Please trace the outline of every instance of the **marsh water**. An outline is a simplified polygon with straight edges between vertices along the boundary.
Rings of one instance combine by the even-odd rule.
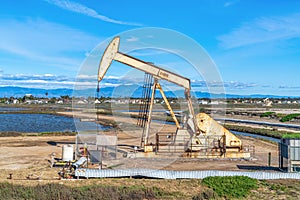
[[[58,132],[72,132],[80,130],[80,131],[97,130],[97,129],[102,130],[108,129],[109,127],[104,126],[97,124],[93,122],[82,122],[81,123],[79,119],[75,119],[68,117],[49,114],[0,114],[0,132]]]
[[[48,114],[27,114],[12,113],[8,114],[0,114],[0,132],[22,132],[26,133],[37,132],[37,133],[44,132],[66,132],[85,131],[106,130],[110,128],[109,126],[103,126],[99,124],[92,122],[82,122],[78,119],[74,119],[70,117]],[[263,139],[275,142],[279,142],[280,140],[275,138],[248,133],[232,131],[236,135],[246,136]],[[9,111],[20,110],[20,108],[0,108],[0,111]],[[162,123],[167,124],[174,124],[174,122],[165,122],[157,120],[153,120],[153,121]]]

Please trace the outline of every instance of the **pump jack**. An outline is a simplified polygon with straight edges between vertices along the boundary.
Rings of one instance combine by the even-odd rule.
[[[113,60],[119,62],[149,74],[153,76],[154,82],[152,86],[152,90],[147,122],[146,121],[145,133],[142,137],[141,142],[144,152],[149,152],[153,151],[153,147],[149,143],[150,126],[151,122],[152,112],[156,89],[158,88],[176,125],[177,129],[174,140],[175,143],[183,138],[190,138],[186,144],[185,151],[189,151],[192,152],[201,150],[201,144],[205,144],[205,136],[223,135],[223,149],[230,149],[231,154],[225,154],[224,151],[220,151],[220,155],[224,157],[248,157],[251,155],[243,151],[241,140],[218,123],[205,113],[200,113],[195,115],[190,94],[191,88],[190,79],[179,75],[159,67],[151,63],[143,61],[123,53],[119,51],[120,37],[115,37],[107,47],[100,61],[98,72],[98,91],[99,89],[99,84],[104,77]],[[175,84],[184,88],[185,92],[184,92],[188,107],[189,113],[183,127],[179,123],[159,82],[161,80],[165,80]]]

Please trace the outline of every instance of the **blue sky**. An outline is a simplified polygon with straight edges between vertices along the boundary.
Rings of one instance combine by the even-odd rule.
[[[137,28],[156,27],[171,29],[182,33],[192,38],[206,50],[216,65],[224,82],[226,92],[233,94],[268,94],[300,96],[300,82],[299,78],[300,70],[300,1],[296,0],[279,1],[263,0],[205,0],[183,1],[138,1],[132,0],[124,1],[58,0],[34,0],[20,1],[13,0],[9,1],[1,1],[0,12],[0,82],[1,86],[10,85],[28,87],[38,87],[51,88],[72,87],[76,77],[84,60],[97,45],[106,39],[122,32]],[[166,67],[172,68],[171,56],[165,61],[163,55],[149,56],[148,60],[157,58],[157,62]],[[113,77],[112,82],[124,75],[125,71],[119,70],[122,66],[116,65],[114,70],[109,71],[107,82],[109,77]],[[190,78],[202,84],[202,77],[197,78],[191,73]],[[173,61],[174,66],[179,62]],[[139,38],[130,38],[134,41]],[[145,58],[145,54],[139,58]]]

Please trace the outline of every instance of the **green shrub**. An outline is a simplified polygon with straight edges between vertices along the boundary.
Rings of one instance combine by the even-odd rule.
[[[295,114],[290,114],[282,117],[280,120],[282,122],[286,122],[291,120],[299,116],[300,116],[300,113],[293,113]]]
[[[225,124],[224,127],[230,130],[234,131],[250,133],[266,136],[272,137],[275,138],[281,138],[282,136],[282,134],[286,134],[288,132],[284,131],[273,130],[262,128],[256,128],[244,126],[233,125]]]
[[[261,113],[260,117],[268,117],[276,114],[274,113],[276,112],[266,112],[262,114]]]
[[[300,138],[300,133],[285,133],[287,134],[283,134],[282,137],[282,138],[286,139],[290,139],[288,138],[292,139],[296,139]]]
[[[219,195],[217,196],[223,197],[227,199],[238,198],[247,197],[248,193],[249,194],[250,190],[255,189],[258,187],[256,179],[251,178],[244,176],[227,176],[221,177],[218,176],[214,177],[207,177],[202,180],[202,183],[210,188],[211,188]]]

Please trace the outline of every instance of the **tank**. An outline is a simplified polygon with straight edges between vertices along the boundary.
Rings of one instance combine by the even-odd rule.
[[[300,161],[300,139],[296,138],[295,139],[293,138],[289,138],[285,139],[282,139],[282,143],[283,143],[288,146],[289,146],[289,156],[288,158],[294,161]]]
[[[69,145],[63,145],[62,150],[62,160],[65,161],[71,161],[75,160],[73,158],[73,151],[74,153],[73,149],[73,145],[67,144]]]

